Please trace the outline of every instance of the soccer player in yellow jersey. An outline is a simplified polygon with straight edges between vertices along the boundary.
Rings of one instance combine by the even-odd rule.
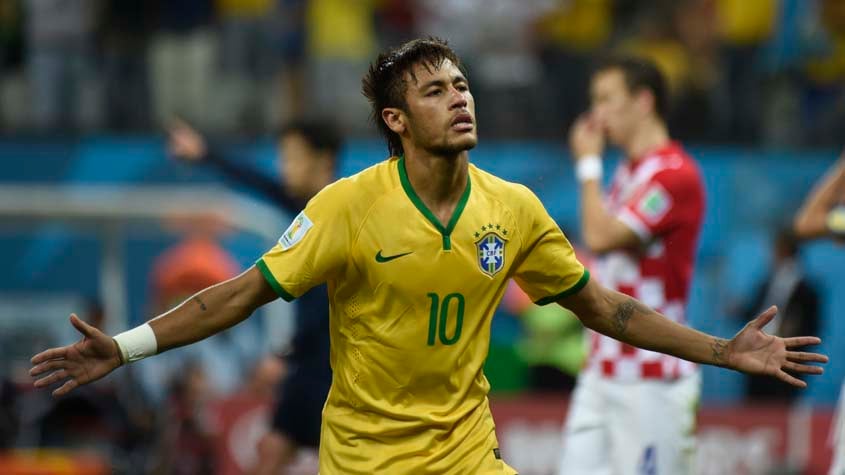
[[[202,291],[174,309],[141,326],[111,338],[71,315],[71,322],[84,336],[78,343],[36,354],[31,372],[38,388],[64,381],[53,393],[60,396],[129,362],[202,339],[244,320],[258,307],[280,296],[290,301],[319,283],[327,282],[331,309],[331,356],[334,378],[324,411],[320,451],[320,474],[515,474],[500,458],[487,398],[489,386],[482,369],[488,350],[491,318],[511,277],[541,305],[556,302],[574,311],[586,326],[631,344],[698,362],[777,377],[798,387],[805,384],[784,371],[819,374],[823,370],[806,362],[827,362],[824,355],[792,351],[791,347],[819,343],[816,337],[780,339],[760,330],[775,315],[774,307],[751,322],[731,340],[720,339],[674,323],[629,297],[598,285],[578,261],[568,241],[535,196],[525,186],[509,183],[468,164],[468,151],[477,144],[474,100],[458,57],[442,40],[415,40],[380,56],[364,79],[364,93],[372,103],[375,120],[386,137],[392,158],[329,186],[311,200],[270,251],[242,275]]]

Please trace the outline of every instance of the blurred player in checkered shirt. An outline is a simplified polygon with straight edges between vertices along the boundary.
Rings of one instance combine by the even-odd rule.
[[[589,248],[599,256],[595,274],[605,286],[636,298],[677,322],[685,323],[689,288],[705,207],[704,187],[697,164],[678,143],[670,139],[666,123],[668,92],[665,80],[654,65],[641,59],[616,58],[600,63],[591,80],[591,110],[573,125],[570,142],[581,193],[582,237]],[[591,331],[590,357],[578,381],[565,428],[561,472],[589,475],[649,474],[682,475],[693,472],[695,410],[700,391],[700,377],[696,365],[671,356],[637,348]],[[607,195],[601,195],[602,154],[606,138],[625,153],[615,172]]]

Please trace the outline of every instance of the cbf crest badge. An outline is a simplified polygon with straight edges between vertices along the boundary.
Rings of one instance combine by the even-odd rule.
[[[478,261],[481,271],[492,277],[504,268],[505,258],[505,246],[506,242],[500,235],[495,232],[488,232],[475,242],[477,250]]]

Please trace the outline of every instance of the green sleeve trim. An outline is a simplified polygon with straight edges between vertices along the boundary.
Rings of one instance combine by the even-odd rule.
[[[295,300],[296,298],[286,291],[276,279],[263,259],[263,257],[256,262],[256,266],[273,289],[281,298],[288,302]]]
[[[561,299],[575,294],[585,287],[590,278],[590,272],[585,268],[582,276],[572,287],[556,295],[546,297],[536,301],[535,304],[540,305],[546,305],[557,301]]]

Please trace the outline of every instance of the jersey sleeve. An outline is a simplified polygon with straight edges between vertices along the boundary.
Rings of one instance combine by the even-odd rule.
[[[346,264],[354,230],[348,206],[344,206],[343,192],[338,182],[326,188],[308,202],[304,210],[296,216],[275,245],[257,261],[256,265],[279,296],[288,301],[294,300],[315,286],[331,280],[341,272]]]
[[[688,218],[695,211],[690,209],[693,204],[693,194],[698,186],[687,171],[680,169],[666,169],[656,174],[644,185],[622,206],[617,214],[617,218],[625,224],[638,235],[641,241],[646,242],[657,236],[667,232]]]
[[[513,276],[517,283],[536,304],[543,305],[554,302],[562,298],[576,293],[586,285],[590,277],[589,271],[579,262],[569,241],[535,195],[526,189],[528,195],[518,218],[520,225],[519,232],[521,241],[520,252]]]

